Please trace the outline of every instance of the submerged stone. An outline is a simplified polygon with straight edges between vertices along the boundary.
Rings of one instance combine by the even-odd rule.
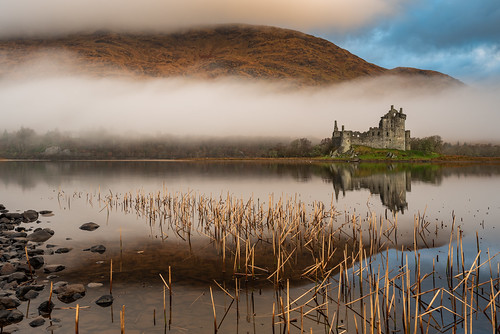
[[[45,324],[45,320],[42,316],[38,316],[29,323],[30,326],[34,328],[36,327],[43,326],[41,325]]]
[[[54,307],[54,303],[51,301],[50,300],[50,304],[48,300],[41,303],[38,308],[38,311],[41,316],[49,316],[52,311]]]
[[[101,226],[97,224],[92,222],[88,222],[90,223],[85,223],[80,226],[81,231],[82,230],[89,231],[93,231],[100,227]]]
[[[72,249],[73,248],[61,247],[63,248],[59,248],[54,252],[59,254],[66,253],[67,253],[71,251]]]
[[[103,295],[95,302],[96,304],[102,307],[107,307],[112,305],[113,301],[114,300],[112,295]]]
[[[89,251],[90,250],[92,252],[102,254],[106,251],[106,247],[102,245],[97,245],[90,247]]]

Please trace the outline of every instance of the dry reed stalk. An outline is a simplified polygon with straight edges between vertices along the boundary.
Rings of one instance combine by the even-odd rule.
[[[210,286],[210,291],[212,306],[213,310],[214,322],[214,333],[217,333],[217,328],[216,311],[213,296],[212,289]]]
[[[169,325],[171,324],[172,320],[172,293],[173,295],[172,286],[173,288],[172,283],[171,266],[169,266],[169,303]]]
[[[112,293],[112,279],[113,275],[112,277],[113,271],[113,262],[111,258],[110,263],[110,291],[109,289],[110,293],[111,295]]]
[[[290,294],[289,283],[289,279],[287,279],[287,313],[286,318],[287,316],[287,323],[286,321],[287,326],[287,330],[288,334],[290,333]]]
[[[121,334],[124,334],[125,332],[125,305],[122,305],[122,310],[120,312],[120,320]]]
[[[275,302],[273,302],[272,313],[272,333],[274,334],[275,332]]]
[[[75,334],[78,334],[79,332],[79,304],[76,305],[75,323]]]
[[[48,303],[50,309],[51,302],[53,291],[53,282],[51,281],[49,296]]]
[[[25,246],[25,253],[30,274],[30,278],[33,279],[33,274],[31,265],[29,259],[27,248],[27,246]]]
[[[163,309],[164,321],[164,325],[165,329],[167,327],[167,323],[166,308],[166,286],[164,286],[163,289]]]

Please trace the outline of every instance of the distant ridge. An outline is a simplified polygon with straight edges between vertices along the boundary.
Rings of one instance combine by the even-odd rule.
[[[291,80],[301,85],[313,86],[337,83],[358,78],[388,75],[438,79],[444,85],[460,84],[460,81],[439,72],[399,67],[389,70],[368,62],[326,40],[296,31],[266,26],[234,25],[221,25],[167,34],[133,34],[102,32],[47,38],[33,38],[0,40],[0,75],[6,73],[7,69],[21,65],[47,52],[61,52],[69,54],[70,58],[61,57],[60,61],[67,62],[75,72],[98,76],[117,76],[170,77],[178,76],[207,79],[231,76],[243,78],[275,80]]]

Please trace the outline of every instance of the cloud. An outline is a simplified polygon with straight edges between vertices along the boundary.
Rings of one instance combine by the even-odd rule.
[[[32,128],[41,133],[55,129],[62,131],[81,132],[102,129],[108,132],[128,136],[134,134],[144,135],[165,134],[193,136],[264,136],[297,138],[305,137],[322,139],[331,135],[334,119],[349,129],[364,131],[378,124],[380,116],[387,112],[390,106],[403,107],[408,116],[406,127],[412,131],[412,136],[423,137],[438,134],[448,141],[477,141],[500,142],[497,126],[500,122],[500,116],[495,109],[500,103],[499,86],[473,87],[463,87],[436,92],[425,87],[411,88],[394,78],[364,79],[326,88],[293,89],[275,84],[232,80],[206,81],[187,80],[179,78],[167,79],[132,80],[59,75],[12,79],[5,76],[0,80],[0,110],[9,115],[2,120],[1,128],[16,132],[21,126]]]
[[[0,37],[48,34],[64,34],[82,31],[105,29],[123,31],[165,31],[187,26],[226,23],[240,23],[274,25],[290,28],[301,29],[313,27],[318,28],[332,27],[338,29],[345,29],[362,26],[381,16],[386,17],[395,14],[403,3],[409,0],[306,0],[195,0],[172,1],[166,0],[75,0],[71,1],[61,0],[20,0],[14,1],[0,0]]]
[[[476,80],[480,78],[495,76],[500,78],[500,64],[498,60],[500,52],[500,8],[497,0],[470,1],[466,0],[442,0],[438,1],[430,0],[407,2],[397,16],[390,19],[377,21],[372,25],[353,30],[346,34],[340,34],[333,31],[326,37],[343,47],[369,61],[385,67],[409,66],[437,70],[457,77],[463,80]]]

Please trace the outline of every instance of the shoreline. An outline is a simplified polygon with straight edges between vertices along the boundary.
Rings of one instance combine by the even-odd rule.
[[[443,163],[500,163],[500,157],[478,157],[456,156],[441,156],[443,157],[432,159],[360,159],[356,160],[339,158],[307,157],[271,158],[193,158],[171,159],[84,159],[37,159],[33,158],[23,159],[0,158],[0,162],[265,162],[288,163],[413,163],[417,164],[422,163],[434,163],[438,164]]]

